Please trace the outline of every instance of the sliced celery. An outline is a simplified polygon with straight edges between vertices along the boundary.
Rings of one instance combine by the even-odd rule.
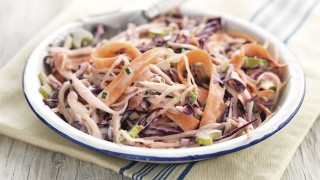
[[[189,98],[189,102],[191,106],[192,105],[196,102],[197,98],[197,96],[194,92],[190,91],[191,96],[190,94]]]
[[[93,34],[91,32],[84,29],[79,29],[71,33],[72,39],[73,37],[72,47],[75,49],[81,48],[83,45],[87,45],[91,43],[93,40]]]
[[[277,89],[276,86],[272,86],[268,89],[270,89],[274,91],[278,90]]]
[[[244,68],[248,68],[263,67],[267,67],[269,64],[268,60],[255,57],[250,57],[246,56],[244,60],[244,62],[242,66]]]
[[[171,31],[172,33],[172,29],[168,27],[163,27],[165,28],[154,28],[150,29],[148,33],[149,37],[153,37],[157,36],[164,37],[170,34]]]
[[[47,89],[46,86],[40,86],[39,91],[43,97],[43,98],[48,99],[50,96],[50,94]]]
[[[136,125],[132,127],[129,131],[130,132],[128,132],[131,137],[134,138],[137,136],[142,129],[139,125]]]
[[[38,75],[38,77],[40,81],[41,85],[43,85],[47,83],[47,79],[46,75],[44,75],[41,71]]]
[[[262,80],[259,82],[259,86],[263,89],[270,89],[275,91],[276,90],[276,86],[274,84],[271,80]]]
[[[97,45],[97,47],[100,47],[107,43],[109,41],[106,39],[104,39],[100,41]]]
[[[200,144],[205,145],[212,145],[213,141],[212,138],[208,137],[204,138],[200,138],[196,137],[196,141]]]
[[[219,73],[221,73],[227,71],[229,67],[229,62],[226,61],[222,63],[217,67]]]
[[[53,91],[53,90],[49,84],[47,82],[47,78],[45,74],[44,76],[44,74],[40,72],[38,75],[39,81],[40,79],[41,86],[39,87],[39,91],[44,98],[47,99],[51,96],[50,95]]]
[[[199,130],[196,134],[196,141],[201,144],[204,145],[209,145],[213,144],[213,140],[221,137],[222,136],[222,132],[220,130],[212,129],[203,129]]]
[[[130,137],[135,138],[139,133],[142,129],[142,127],[138,125],[134,125],[128,132],[128,135],[129,133]],[[124,136],[120,137],[119,142],[120,140],[120,143],[124,144],[126,141],[124,137],[122,137]]]
[[[252,112],[255,114],[257,114],[259,112],[257,107],[255,103],[253,106]]]

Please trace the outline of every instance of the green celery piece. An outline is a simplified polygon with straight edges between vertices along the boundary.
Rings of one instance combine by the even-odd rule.
[[[41,85],[43,85],[47,83],[46,79],[48,78],[41,72],[39,72],[38,77],[40,81]]]
[[[47,91],[45,86],[40,86],[39,91],[40,92],[44,99],[48,99],[50,97],[50,93]]]
[[[170,66],[173,67],[175,67],[179,64],[176,62],[170,62]]]
[[[191,96],[190,94],[190,96],[189,102],[192,106],[196,101],[197,99],[197,96],[194,92],[190,91]]]
[[[274,84],[271,80],[262,80],[259,82],[259,86],[263,89],[267,89],[276,90],[276,88]]]
[[[153,28],[149,30],[148,35],[149,37],[153,37],[157,36],[164,37],[168,35],[172,30],[172,29],[168,27],[163,27],[165,28]]]
[[[222,132],[220,130],[212,129],[201,129],[203,130],[199,130],[196,134],[196,141],[199,143],[203,145],[209,145],[213,144],[213,139],[216,139],[221,137],[222,136]]]
[[[100,47],[106,44],[108,41],[107,39],[104,39],[100,41],[97,45],[97,47]]]
[[[268,89],[270,89],[274,91],[278,90],[277,89],[276,86],[272,86]]]
[[[248,68],[263,67],[267,67],[269,64],[268,60],[263,59],[255,57],[251,57],[245,56],[244,62],[242,66],[244,68]]]
[[[129,133],[130,137],[135,138],[139,133],[142,129],[141,126],[137,125],[134,125],[128,132],[128,135]],[[126,141],[124,137],[120,137],[119,142],[120,140],[120,143],[124,144]]]
[[[202,104],[201,107],[202,108],[204,109],[206,106],[206,102]]]
[[[106,98],[108,94],[108,93],[103,91],[102,94],[102,96],[100,96],[104,99],[106,99]]]
[[[119,138],[119,142],[122,144],[124,144],[126,141],[124,137],[122,136]]]
[[[46,75],[41,72],[38,75],[38,77],[40,81],[41,86],[39,87],[39,91],[44,98],[47,99],[49,98],[51,93],[53,92],[53,90],[49,84],[47,83],[47,79]]]
[[[131,74],[131,70],[128,68],[126,68],[125,71],[127,75]]]
[[[216,139],[221,137],[222,136],[222,132],[220,130],[212,129],[214,130],[209,130],[208,134],[212,139]]]
[[[210,137],[204,138],[200,138],[196,137],[196,141],[200,144],[208,146],[206,145],[212,145],[213,143],[212,137],[211,139]]]
[[[257,107],[255,103],[253,106],[252,112],[255,114],[257,114],[259,112]]]
[[[224,72],[228,70],[230,64],[228,64],[230,63],[226,61],[222,63],[218,66],[218,72],[220,73]]]
[[[131,137],[134,138],[137,136],[142,129],[139,125],[135,125],[128,131],[130,132],[128,132]]]
[[[83,44],[90,44],[93,40],[93,34],[91,32],[84,29],[79,29],[71,33],[72,39],[73,37],[72,48],[76,49],[81,48]]]

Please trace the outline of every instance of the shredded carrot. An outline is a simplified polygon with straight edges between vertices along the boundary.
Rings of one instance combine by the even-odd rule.
[[[208,90],[205,89],[201,87],[198,87],[198,101],[202,104],[204,104],[205,103],[208,96]]]
[[[198,40],[193,37],[191,37],[190,40],[189,44],[194,45],[194,46],[199,47],[200,45],[198,41]]]
[[[155,19],[152,23],[140,25],[129,24],[127,29],[106,42],[103,38],[107,36],[104,25],[100,24],[91,32],[85,29],[79,29],[67,35],[62,46],[55,42],[48,49],[48,56],[43,60],[50,65],[48,77],[39,74],[40,84],[39,91],[44,97],[43,102],[60,115],[71,125],[94,136],[111,142],[133,146],[151,148],[168,148],[191,147],[214,144],[234,138],[243,132],[247,132],[248,138],[252,137],[252,131],[272,117],[280,102],[277,101],[283,88],[290,78],[281,75],[286,72],[287,65],[282,63],[282,55],[277,53],[278,48],[269,41],[261,45],[249,35],[238,32],[230,32],[224,31],[223,18],[202,17],[201,19],[190,17],[176,18],[176,13],[170,13]],[[70,45],[74,43],[80,45],[75,49]],[[52,94],[48,99],[47,94]]]
[[[230,60],[230,64],[233,64],[236,69],[240,69],[242,67],[244,60],[244,56],[242,54],[238,54],[236,55]]]
[[[272,67],[279,67],[273,71],[281,77],[285,71],[288,65],[286,64],[279,64],[269,53],[263,46],[258,44],[250,43],[251,44],[246,44],[241,47],[241,50],[244,55],[249,56],[256,56],[264,58],[268,60],[269,60],[271,68]]]
[[[215,65],[212,64],[210,55],[205,51],[201,50],[193,50],[186,53],[190,65],[193,64],[200,62],[204,63],[204,64],[208,69],[209,67],[210,79],[210,83],[209,88],[208,95],[206,99],[206,104],[205,109],[203,113],[200,125],[201,126],[212,123],[219,122],[224,112],[224,108],[223,97],[224,94],[222,89],[218,83],[214,83],[213,80],[215,75],[217,75],[217,71],[216,70]],[[182,83],[186,83],[186,79],[182,76],[185,66],[185,65],[184,61],[179,61],[177,69],[178,75]],[[202,99],[203,102],[203,96],[201,99]]]
[[[275,63],[273,59],[266,49],[262,46],[258,44],[250,43],[248,44],[244,44],[241,48],[242,53],[247,56],[256,56],[264,58],[274,63],[275,65]]]
[[[166,111],[165,114],[167,116],[172,120],[178,125],[180,126],[183,131],[188,131],[198,129],[199,125],[199,120],[194,118],[193,116],[189,115],[188,115],[184,113],[178,112],[180,111],[169,109],[171,110]]]
[[[273,94],[275,92],[272,90],[269,89],[265,90],[257,91],[257,93],[258,97],[263,97],[268,96]]]
[[[237,32],[228,32],[227,34],[232,37],[235,38],[242,38],[248,41],[248,42],[255,43],[257,42],[250,36],[249,35]]]
[[[126,90],[138,77],[143,69],[150,64],[153,64],[157,62],[159,58],[163,58],[168,57],[171,53],[172,55],[172,50],[165,48],[154,48],[139,56],[132,61],[126,68],[121,70],[121,71],[117,76],[110,84],[106,86],[102,92],[98,95],[99,99],[105,103],[108,106],[112,105]],[[104,97],[103,98],[103,93],[107,93],[108,94]],[[128,74],[127,70],[129,70],[131,74]]]
[[[107,42],[107,43],[100,47],[96,49],[96,51],[92,54],[92,58],[97,69],[107,68],[111,67],[114,61],[116,60],[118,55],[123,54],[130,58],[128,60],[132,60],[136,58],[141,55],[141,53],[137,48],[133,46],[128,43],[120,42]]]

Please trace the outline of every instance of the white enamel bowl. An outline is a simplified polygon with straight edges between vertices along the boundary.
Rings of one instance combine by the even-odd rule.
[[[23,81],[23,88],[26,99],[32,110],[39,118],[43,122],[49,127],[54,130],[59,134],[73,142],[94,150],[107,154],[123,158],[140,161],[163,163],[176,163],[181,162],[196,161],[213,157],[237,151],[251,146],[269,137],[278,131],[288,123],[297,112],[303,100],[305,91],[305,78],[301,67],[298,61],[283,43],[266,31],[247,21],[229,15],[219,14],[225,19],[227,31],[234,31],[247,33],[256,39],[260,42],[264,42],[269,39],[272,45],[270,51],[273,47],[279,50],[281,61],[288,64],[288,69],[286,76],[291,77],[289,83],[281,94],[278,104],[280,108],[272,118],[262,126],[255,129],[253,138],[249,140],[246,135],[241,136],[231,140],[217,144],[209,146],[189,148],[173,149],[148,149],[139,147],[135,147],[118,144],[98,139],[82,132],[76,129],[61,119],[46,106],[42,101],[42,97],[38,90],[40,83],[38,80],[37,74],[44,71],[44,66],[43,59],[47,53],[47,45],[54,41],[58,37],[66,33],[70,29],[82,26],[82,21],[72,22],[62,27],[45,38],[34,50],[30,56],[25,66]],[[122,18],[127,18],[140,10],[127,10],[113,15],[105,21],[115,22]],[[210,15],[215,16],[215,14],[204,14],[196,10],[186,10],[182,13],[192,15]]]

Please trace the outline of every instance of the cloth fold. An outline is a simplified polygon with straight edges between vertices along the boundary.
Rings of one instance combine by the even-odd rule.
[[[58,16],[20,51],[0,72],[0,134],[8,136],[43,148],[58,152],[111,169],[124,175],[136,179],[148,178],[163,179],[206,179],[279,179],[290,161],[297,148],[319,114],[320,97],[316,94],[320,86],[318,81],[320,74],[318,70],[320,66],[320,61],[316,58],[320,56],[320,52],[315,50],[316,43],[320,41],[318,21],[320,17],[319,0],[309,0],[303,4],[302,0],[282,1],[266,1],[262,2],[245,0],[241,1],[231,0],[227,1],[211,0],[189,1],[185,6],[189,8],[200,8],[204,11],[211,11],[219,13],[228,13],[251,21],[272,32],[287,44],[301,62],[305,72],[307,86],[305,99],[299,111],[289,124],[276,134],[258,144],[240,151],[203,161],[178,164],[156,164],[137,162],[118,158],[93,151],[71,142],[51,130],[36,117],[28,106],[24,98],[21,82],[24,65],[33,48],[48,34],[62,25],[73,20],[92,14],[115,9],[123,5],[128,6],[147,6],[155,2],[143,0],[99,1],[77,0]]]

